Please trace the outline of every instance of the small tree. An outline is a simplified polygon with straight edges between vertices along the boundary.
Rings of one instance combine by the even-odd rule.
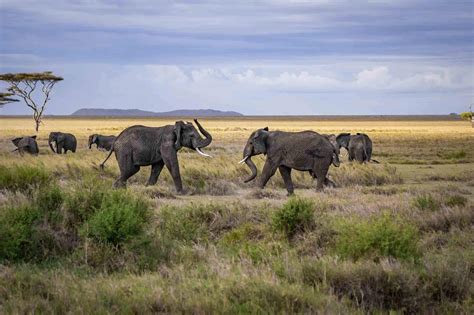
[[[10,97],[15,95],[12,93],[0,93],[0,108],[4,105],[5,105],[9,103],[16,102],[20,101],[18,99],[14,99]]]
[[[35,129],[37,132],[42,121],[42,116],[47,103],[50,99],[50,93],[55,84],[64,78],[53,75],[52,72],[44,72],[42,73],[19,73],[11,74],[13,73],[0,74],[0,80],[6,82],[11,86],[7,89],[12,95],[20,97],[25,101],[26,105],[33,110],[33,116],[35,123]],[[43,96],[40,101],[35,101],[34,97],[34,93],[38,85],[40,83]]]

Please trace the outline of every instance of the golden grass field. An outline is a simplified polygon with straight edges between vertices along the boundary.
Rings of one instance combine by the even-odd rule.
[[[152,245],[141,251],[136,244],[110,246],[79,233],[77,247],[65,253],[40,258],[3,258],[0,238],[0,313],[64,312],[95,313],[221,313],[354,313],[373,312],[472,313],[474,286],[474,128],[465,121],[403,120],[322,120],[315,118],[253,118],[200,119],[201,124],[213,135],[213,142],[205,151],[213,155],[210,160],[186,149],[179,152],[181,174],[187,195],[177,196],[169,174],[165,169],[155,187],[144,187],[150,168],[145,167],[129,180],[127,192],[150,205],[153,213],[148,236]],[[263,191],[241,181],[250,173],[246,166],[238,165],[246,141],[251,132],[266,125],[272,130],[296,131],[313,130],[321,133],[364,132],[373,139],[373,155],[381,164],[358,165],[349,163],[345,151],[341,152],[342,167],[330,169],[329,176],[339,187],[317,192],[308,173],[292,172],[298,202],[295,209],[310,207],[311,217],[308,222],[300,224],[294,234],[284,236],[275,226],[278,215],[289,202],[280,175],[276,173]],[[86,147],[89,134],[116,135],[130,125],[160,126],[174,123],[176,119],[120,119],[46,118],[38,134],[39,157],[21,156],[11,152],[14,148],[11,139],[17,136],[34,134],[32,118],[0,118],[0,170],[15,183],[15,172],[25,164],[46,171],[50,179],[65,195],[61,211],[70,211],[74,194],[98,187],[108,192],[118,173],[115,157],[110,158],[103,173],[97,169],[107,153]],[[0,189],[0,230],[2,226],[1,212],[19,205],[33,206],[41,197],[41,187],[24,190],[14,188],[6,182]],[[50,131],[60,131],[74,133],[79,141],[76,154],[53,155],[46,142]],[[354,230],[348,246],[341,225]],[[405,233],[413,241],[411,250],[403,248]],[[389,249],[374,248],[381,237]],[[254,158],[260,172],[265,157]],[[63,222],[56,228],[64,232],[67,225]],[[405,226],[413,227],[413,231],[404,230]]]

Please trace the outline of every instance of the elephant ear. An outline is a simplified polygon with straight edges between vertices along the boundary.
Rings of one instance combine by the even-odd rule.
[[[33,136],[32,136],[29,138],[35,139],[38,137],[35,135]]]
[[[98,135],[96,134],[94,134],[92,138],[92,143],[95,143],[97,141]]]
[[[57,136],[57,142],[61,143],[64,142],[65,138],[65,135],[61,134]]]
[[[17,147],[18,147],[19,143],[22,138],[23,137],[19,137],[12,139],[12,143]]]
[[[181,138],[182,131],[185,126],[184,122],[182,121],[178,121],[175,123],[174,132],[176,136],[176,140],[174,146],[176,150],[178,150],[182,147]]]

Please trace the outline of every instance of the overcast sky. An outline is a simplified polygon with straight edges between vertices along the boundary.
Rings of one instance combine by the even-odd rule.
[[[442,114],[465,111],[474,101],[474,2],[457,0],[339,1],[322,0],[188,1],[158,1],[150,0],[116,1],[0,0],[0,72],[52,71],[66,79],[56,85],[46,114],[69,114],[80,108],[134,108],[156,111],[207,108],[238,111],[247,114]],[[30,113],[24,104],[10,104],[0,110],[1,115]]]

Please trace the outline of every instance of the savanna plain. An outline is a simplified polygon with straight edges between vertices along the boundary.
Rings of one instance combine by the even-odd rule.
[[[474,129],[466,122],[454,120],[392,119],[372,119],[363,121],[355,117],[342,120],[307,118],[255,117],[199,120],[215,139],[206,150],[213,158],[205,158],[185,148],[178,153],[186,195],[176,195],[170,174],[164,169],[156,186],[144,186],[151,170],[147,166],[130,179],[126,189],[111,189],[119,173],[115,157],[111,158],[102,172],[98,167],[108,153],[86,147],[89,134],[116,135],[126,127],[136,124],[151,126],[173,125],[176,119],[80,119],[47,117],[38,134],[39,156],[21,156],[13,150],[12,137],[34,135],[31,118],[0,118],[0,313],[137,313],[388,313],[474,313]],[[280,174],[275,174],[263,191],[253,183],[244,184],[242,180],[250,174],[247,166],[237,164],[250,132],[265,127],[288,131],[314,130],[321,133],[364,132],[373,139],[373,156],[380,164],[348,163],[346,150],[341,151],[341,167],[330,167],[329,176],[338,186],[317,192],[310,174],[292,172],[296,196],[288,198]],[[47,139],[50,131],[72,132],[79,140],[76,154],[56,155],[48,148]],[[260,172],[265,158],[261,156],[253,158]]]

